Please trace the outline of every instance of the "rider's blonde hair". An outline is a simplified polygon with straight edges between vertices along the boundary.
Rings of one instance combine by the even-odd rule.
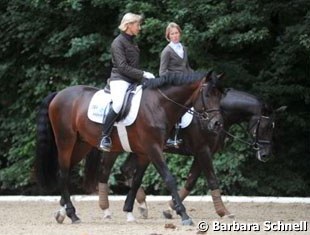
[[[135,14],[131,13],[126,13],[123,17],[120,24],[118,28],[122,31],[123,31],[123,32],[127,30],[128,26],[128,24],[137,22],[141,23],[143,17],[140,15]]]

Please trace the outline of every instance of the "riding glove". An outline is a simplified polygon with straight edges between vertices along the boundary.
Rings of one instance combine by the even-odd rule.
[[[149,79],[154,79],[155,77],[152,73],[144,71],[143,73],[143,77]]]

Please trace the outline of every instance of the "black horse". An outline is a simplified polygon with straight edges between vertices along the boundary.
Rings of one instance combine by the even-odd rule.
[[[248,143],[256,152],[256,157],[261,161],[267,161],[272,153],[272,136],[274,128],[274,119],[273,110],[261,99],[255,96],[245,92],[232,89],[227,89],[223,95],[221,102],[221,108],[224,121],[224,130],[218,135],[216,135],[205,127],[202,121],[195,117],[189,126],[181,130],[179,134],[183,141],[179,148],[168,147],[163,151],[169,153],[175,153],[190,156],[195,156],[184,188],[179,191],[180,197],[183,201],[193,188],[201,172],[205,174],[209,188],[211,189],[211,193],[215,209],[219,216],[228,216],[233,217],[233,215],[227,210],[222,201],[217,178],[215,174],[212,159],[213,154],[220,150],[224,147],[224,141],[227,135],[231,135],[227,131],[232,125],[244,122],[248,122],[248,131],[253,139]],[[123,174],[129,183],[136,166],[135,155],[130,154],[121,168]],[[143,216],[147,218],[147,210],[145,202],[145,195],[143,189],[140,188],[137,195],[137,200],[140,204],[140,210]],[[108,159],[102,159],[102,172],[109,172],[110,165]],[[163,213],[168,218],[172,218],[171,210],[168,210]],[[107,204],[105,211],[106,215],[110,215]],[[174,209],[174,203],[170,201],[170,207]],[[93,163],[97,162],[93,159]],[[107,198],[104,200],[107,202]]]

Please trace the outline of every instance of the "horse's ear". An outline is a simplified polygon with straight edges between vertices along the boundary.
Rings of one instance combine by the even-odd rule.
[[[224,79],[226,77],[224,72],[223,72],[217,75],[218,80],[219,79]]]
[[[208,81],[212,79],[212,76],[211,76],[213,73],[214,72],[212,68],[211,70],[208,71],[206,77],[207,79],[206,80]]]
[[[276,113],[283,112],[287,109],[287,106],[282,106],[278,108],[275,110]]]

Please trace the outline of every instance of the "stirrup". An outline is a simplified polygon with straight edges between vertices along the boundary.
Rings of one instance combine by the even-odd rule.
[[[183,143],[182,142],[182,140],[180,139],[171,139],[169,138],[166,143],[166,146],[169,147],[179,148],[179,144]]]
[[[109,152],[111,150],[112,144],[111,138],[108,136],[104,136],[101,141],[99,147],[102,151],[106,151]]]

